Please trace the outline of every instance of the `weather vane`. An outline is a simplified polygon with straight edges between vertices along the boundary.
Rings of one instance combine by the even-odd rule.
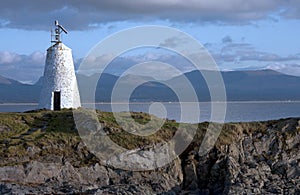
[[[55,20],[55,24],[56,28],[55,27],[55,32],[54,36],[51,32],[53,38],[53,35],[55,39],[53,41],[51,38],[51,42],[57,43],[61,42],[60,38],[60,34],[63,32],[67,34],[68,33],[66,29],[61,25],[58,23],[58,20]]]

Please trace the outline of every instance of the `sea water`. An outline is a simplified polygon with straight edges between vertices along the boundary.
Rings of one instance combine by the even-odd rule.
[[[225,122],[234,122],[257,121],[262,121],[269,120],[292,117],[300,117],[300,101],[252,101],[242,102],[236,101],[238,102],[226,102],[226,109]],[[155,112],[158,117],[162,117],[182,122],[193,123],[197,122],[210,121],[212,120],[211,103],[209,102],[201,102],[197,103],[187,102],[183,103],[173,102],[163,102],[162,104],[165,114],[165,115]],[[114,108],[121,108],[116,111],[123,111],[130,110],[128,111],[151,113],[151,105],[153,105],[153,101],[148,103],[132,103],[128,104],[124,103],[115,103]],[[0,104],[0,112],[22,112],[36,109],[38,104]],[[99,110],[106,111],[112,111],[112,103],[97,103],[95,104],[83,104],[84,107],[94,107]],[[192,115],[199,114],[199,119],[195,120],[188,116],[182,117],[181,114],[181,109],[188,109],[188,115]],[[126,109],[123,107],[128,107]]]

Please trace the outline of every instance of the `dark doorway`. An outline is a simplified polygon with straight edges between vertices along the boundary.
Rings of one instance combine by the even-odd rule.
[[[61,92],[60,91],[56,91],[54,92],[53,107],[55,111],[60,110],[61,110]]]

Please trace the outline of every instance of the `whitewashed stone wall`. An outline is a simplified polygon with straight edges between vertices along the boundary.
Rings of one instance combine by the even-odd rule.
[[[39,108],[44,108],[53,110],[54,108],[53,104],[54,94],[55,91],[61,91],[61,108],[77,108],[81,106],[80,102],[80,98],[78,90],[77,82],[75,74],[73,61],[71,49],[66,46],[62,43],[56,43],[47,49],[47,54],[45,68],[44,72],[43,87],[41,93],[39,104]]]

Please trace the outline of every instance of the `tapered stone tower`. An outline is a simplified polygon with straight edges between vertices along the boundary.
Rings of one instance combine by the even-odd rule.
[[[55,20],[55,29],[54,40],[50,41],[54,44],[47,49],[47,53],[45,67],[44,71],[43,86],[40,97],[39,104],[38,108],[44,108],[52,110],[59,110],[62,108],[77,108],[81,106],[79,93],[74,68],[74,66],[71,49],[66,46],[61,42],[60,35],[64,31],[67,35],[67,31]]]

